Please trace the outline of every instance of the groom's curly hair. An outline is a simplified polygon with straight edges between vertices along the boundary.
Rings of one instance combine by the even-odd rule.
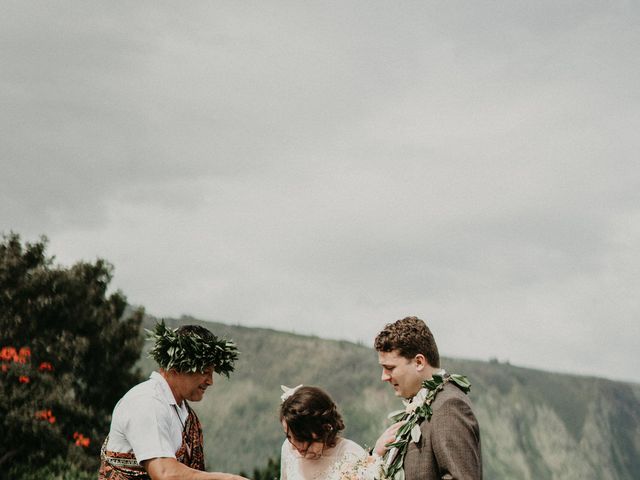
[[[335,403],[326,391],[318,387],[310,386],[304,386],[299,388],[281,404],[280,413],[280,420],[286,422],[288,433],[297,440],[303,442],[321,442],[327,447],[335,446],[338,433],[346,427]]]
[[[440,368],[440,359],[437,345],[432,333],[423,320],[414,316],[410,316],[386,325],[385,328],[377,335],[374,345],[377,352],[390,352],[398,349],[398,354],[407,359],[412,359],[418,354],[424,355],[431,367]]]

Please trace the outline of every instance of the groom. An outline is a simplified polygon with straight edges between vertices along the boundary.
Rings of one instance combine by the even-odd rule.
[[[438,349],[431,331],[422,320],[416,317],[407,317],[386,326],[375,339],[375,347],[382,370],[381,380],[390,384],[399,398],[412,399],[420,391],[425,380],[431,380],[435,375],[445,380],[443,389],[438,391],[431,405],[433,414],[430,419],[424,419],[420,425],[421,436],[416,443],[409,439],[403,464],[405,480],[438,480],[445,479],[482,480],[482,468],[479,426],[464,388],[465,384],[459,384],[441,370]],[[388,449],[387,445],[397,440],[396,433],[401,425],[396,424],[383,433],[376,443],[375,452],[382,457]]]

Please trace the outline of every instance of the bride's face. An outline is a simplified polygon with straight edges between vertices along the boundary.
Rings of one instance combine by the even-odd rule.
[[[324,449],[324,443],[321,441],[316,441],[310,442],[297,440],[289,431],[286,423],[283,419],[282,423],[285,434],[289,442],[301,456],[307,459],[316,459],[321,457]]]

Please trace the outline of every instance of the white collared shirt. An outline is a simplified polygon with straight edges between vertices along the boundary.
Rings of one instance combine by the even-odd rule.
[[[167,457],[175,458],[175,452],[181,447],[183,426],[186,421],[188,414],[184,400],[181,405],[177,405],[175,399],[167,382],[159,373],[153,372],[148,380],[137,385],[126,393],[114,408],[107,447],[109,451],[128,453],[132,451],[139,463],[152,458]]]

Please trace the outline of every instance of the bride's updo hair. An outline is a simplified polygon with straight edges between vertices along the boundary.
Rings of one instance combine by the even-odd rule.
[[[299,441],[304,442],[322,442],[327,447],[335,447],[338,432],[344,430],[345,425],[335,403],[327,393],[320,388],[312,386],[304,386],[299,388],[281,404],[280,413],[280,420],[286,422],[289,434]]]

